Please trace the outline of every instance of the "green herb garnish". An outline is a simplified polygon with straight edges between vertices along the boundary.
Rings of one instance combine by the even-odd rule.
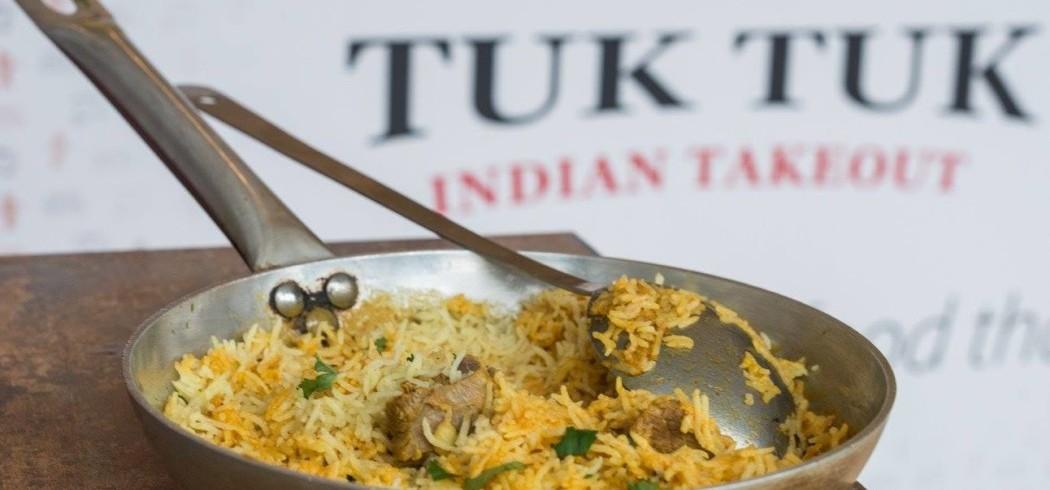
[[[299,384],[299,388],[303,391],[304,397],[308,399],[315,392],[330,389],[335,380],[337,373],[334,369],[323,362],[319,356],[315,355],[316,362],[314,368],[317,373],[316,377],[312,379],[305,379]]]
[[[660,488],[657,484],[650,481],[642,480],[643,481],[638,481],[628,484],[628,490],[660,490]]]
[[[410,354],[407,359],[408,362],[413,362],[415,358],[414,353],[412,354]]]
[[[522,469],[526,466],[522,462],[513,461],[482,471],[478,476],[464,480],[463,487],[464,490],[481,490],[494,478],[503,472]]]
[[[587,452],[596,439],[597,431],[591,430],[582,430],[572,427],[568,427],[565,432],[562,438],[554,447],[559,458],[565,458],[566,456],[573,455],[581,456],[587,453]]]
[[[385,351],[387,346],[387,339],[384,337],[380,337],[375,340],[374,344],[380,353]]]
[[[426,470],[432,480],[437,481],[448,479],[454,476],[445,469],[435,460],[431,459],[425,465]]]

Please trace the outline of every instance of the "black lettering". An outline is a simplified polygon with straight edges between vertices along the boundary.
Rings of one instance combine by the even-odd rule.
[[[956,309],[956,301],[950,297],[946,302],[943,313],[920,322],[909,334],[908,344],[910,352],[906,360],[906,365],[913,373],[922,373],[931,371],[942,363],[947,350]],[[929,343],[929,349],[924,358],[920,358],[919,350],[925,343]]]
[[[993,312],[989,310],[982,310],[978,315],[970,345],[968,352],[968,359],[971,366],[978,369],[985,367],[986,360],[984,356],[984,352],[992,322],[995,316]]]
[[[866,95],[862,89],[864,48],[871,31],[849,31],[844,34],[847,46],[845,58],[846,69],[844,82],[846,92],[851,99],[866,108],[885,111],[902,109],[911,103],[918,92],[922,62],[922,44],[928,31],[916,29],[908,31],[908,35],[911,40],[910,72],[905,93],[892,101],[876,102]]]
[[[665,33],[660,36],[655,47],[646,53],[636,65],[627,70],[621,65],[622,46],[629,36],[606,36],[597,38],[601,49],[601,57],[599,77],[599,98],[595,112],[622,110],[620,95],[621,80],[625,75],[636,82],[661,107],[685,107],[686,103],[671,93],[650,71],[650,66],[656,58],[666,51],[673,44],[688,37],[685,33]]]
[[[432,38],[417,38],[413,39],[383,40],[367,39],[350,42],[348,54],[348,65],[352,67],[359,55],[365,48],[379,43],[386,47],[388,56],[387,105],[387,123],[385,132],[377,137],[378,143],[395,137],[421,134],[420,130],[412,126],[410,119],[411,74],[411,56],[413,48],[418,45],[428,45],[437,49],[444,61],[450,59],[450,47],[447,40]]]
[[[474,51],[474,92],[473,97],[475,109],[482,118],[494,122],[506,124],[520,124],[533,121],[543,116],[553,108],[558,97],[561,59],[561,48],[567,38],[563,37],[551,37],[544,39],[550,50],[550,63],[547,95],[542,105],[537,109],[525,114],[511,116],[500,113],[495,104],[496,79],[496,49],[503,39],[488,39],[471,41]]]
[[[1025,334],[1019,358],[1023,362],[1027,362],[1033,360],[1039,360],[1043,353],[1041,352],[1044,342],[1044,338],[1049,332],[1044,331],[1042,325],[1040,325],[1038,317],[1033,311],[1025,310],[1018,313],[1018,318],[1025,327]]]
[[[992,354],[993,361],[1001,364],[1005,362],[1009,353],[1011,341],[1021,326],[1025,327],[1020,346],[1019,360],[1028,362],[1038,347],[1039,326],[1037,317],[1033,312],[1021,309],[1021,298],[1015,294],[1010,294],[1007,298],[1004,307]]]
[[[780,30],[768,31],[743,31],[737,34],[734,43],[734,49],[739,51],[753,36],[760,35],[766,36],[770,43],[767,93],[765,97],[760,103],[766,105],[778,105],[789,106],[794,104],[788,95],[788,80],[790,60],[790,49],[792,40],[797,36],[811,38],[818,48],[823,48],[825,40],[823,33],[814,29],[784,31]]]
[[[1007,116],[1026,121],[1030,116],[1022,109],[1009,89],[1006,82],[998,70],[1002,61],[1022,39],[1036,32],[1033,26],[1011,28],[1008,40],[995,52],[984,66],[976,66],[974,60],[977,41],[982,32],[977,29],[959,30],[955,32],[957,47],[957,58],[953,96],[947,111],[962,113],[973,113],[971,97],[972,93],[972,85],[975,79],[985,81]]]

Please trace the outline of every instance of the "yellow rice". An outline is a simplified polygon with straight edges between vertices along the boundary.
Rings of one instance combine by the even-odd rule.
[[[837,446],[849,433],[845,424],[835,425],[833,417],[810,412],[803,390],[804,363],[772,357],[767,341],[732,311],[711,301],[720,319],[750,332],[760,355],[769,359],[788,383],[799,411],[782,425],[792,445],[782,459],[769,448],[741,447],[722,433],[709,412],[707,396],[698,391],[661,396],[642,390],[627,390],[595,359],[585,317],[586,300],[563,291],[540,292],[515,311],[458,296],[446,298],[431,294],[375,295],[341,316],[341,329],[322,323],[314,331],[299,333],[282,322],[249,328],[240,339],[216,340],[204,356],[186,355],[174,365],[178,375],[163,411],[171,420],[208,441],[262,461],[321,476],[379,486],[411,488],[460,488],[464,480],[503,463],[520,462],[525,467],[498,475],[485,488],[625,489],[632,481],[649,480],[665,489],[698,487],[753,477],[794,465]],[[496,371],[483,414],[440,436],[441,428],[423,427],[429,439],[437,448],[436,462],[455,477],[434,482],[424,469],[397,466],[390,455],[384,420],[386,403],[401,394],[404,381],[428,387],[439,374],[458,380],[457,364],[468,354]],[[676,399],[685,413],[680,428],[706,450],[683,446],[669,455],[654,450],[645,438],[625,430],[641,411],[659,399]],[[596,440],[585,455],[559,458],[552,449],[569,427],[598,431]],[[648,331],[625,328],[622,333],[647,342],[625,359],[654,360],[667,330],[682,325],[681,318]],[[315,354],[339,373],[332,388],[305,398],[298,383],[314,376]],[[656,300],[684,317],[696,316],[705,307],[689,294]],[[656,288],[641,281],[621,285],[640,302],[651,301]],[[613,309],[629,305],[622,300]]]
[[[750,352],[745,352],[743,359],[740,365],[742,369],[746,384],[757,391],[762,395],[763,402],[767,403],[776,396],[780,394],[781,390],[776,386],[772,379],[770,370],[762,367]]]
[[[607,318],[608,327],[604,332],[593,332],[593,337],[601,342],[605,350],[604,354],[614,360],[613,367],[629,375],[635,375],[648,371],[654,366],[662,345],[672,348],[689,349],[694,345],[691,338],[679,335],[667,335],[671,329],[683,328],[695,322],[705,309],[702,296],[692,292],[674,289],[624,276],[613,283],[609,288],[595,299],[592,309],[594,314]],[[625,336],[626,347],[621,349],[619,344]]]

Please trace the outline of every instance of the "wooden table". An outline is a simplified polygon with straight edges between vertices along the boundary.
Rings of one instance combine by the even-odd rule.
[[[183,250],[14,257],[0,258],[0,471],[0,489],[87,489],[106,488],[165,489],[174,487],[135,419],[120,374],[120,354],[128,338],[141,321],[170,302],[200,288],[242,276],[249,272],[232,249]],[[572,234],[501,237],[499,241],[516,249],[594,254],[594,250]],[[452,247],[436,239],[336,244],[333,249],[342,255]]]

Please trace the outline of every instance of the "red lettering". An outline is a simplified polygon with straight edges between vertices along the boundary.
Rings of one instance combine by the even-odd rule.
[[[471,195],[478,197],[485,204],[491,206],[496,204],[496,193],[495,186],[492,182],[495,176],[491,168],[487,176],[488,182],[483,182],[474,174],[468,171],[462,171],[459,176],[459,179],[465,192],[461,196],[461,206],[464,212],[470,211],[472,207]]]
[[[965,156],[959,153],[950,151],[945,151],[940,161],[943,168],[940,183],[941,191],[948,192],[954,188],[955,184],[955,175],[957,167],[964,162]]]
[[[721,155],[721,147],[702,147],[693,151],[693,155],[696,157],[698,170],[697,177],[697,182],[701,188],[706,188],[710,186],[711,180],[711,168],[713,160]]]
[[[797,146],[793,146],[789,150],[780,145],[776,145],[773,150],[773,166],[770,179],[773,185],[777,185],[786,180],[793,184],[797,185],[801,184],[802,178],[792,159],[796,155],[802,150]]]
[[[527,167],[523,164],[516,164],[511,167],[511,201],[519,205],[538,200],[546,194],[549,184],[549,177],[546,171],[542,165],[535,163],[531,163]],[[534,184],[531,192],[527,189],[526,180],[527,175],[531,175],[534,179]]]
[[[560,189],[562,198],[568,199],[572,197],[572,161],[566,157],[559,162]]]
[[[662,170],[663,164],[666,160],[666,154],[662,151],[657,151],[653,161],[647,160],[645,156],[639,152],[629,152],[630,169],[635,170],[631,175],[641,175],[644,181],[648,181],[653,188],[660,188],[662,184]],[[634,189],[635,183],[633,179],[629,185]],[[653,163],[659,159],[662,163]]]
[[[597,187],[603,187],[611,194],[615,194],[618,186],[607,158],[605,157],[599,157],[595,162],[593,172],[589,175],[582,188],[581,197],[589,197],[593,194]]]
[[[741,148],[736,163],[727,177],[727,185],[732,187],[740,177],[742,175],[747,182],[753,186],[757,186],[759,182],[759,177],[757,167],[753,153],[750,148],[745,146]]]
[[[686,162],[671,161],[664,147],[650,151],[630,150],[614,157],[598,154],[592,158],[564,156],[554,160],[516,161],[482,170],[467,170],[431,176],[429,182],[433,208],[441,213],[467,213],[480,208],[494,209],[555,201],[568,202],[596,197],[623,197],[637,191],[658,191],[680,185],[693,186],[697,189],[712,189],[721,186],[727,189],[759,190],[776,188],[809,189],[849,188],[854,189],[894,189],[901,192],[924,190],[951,192],[959,185],[960,169],[969,157],[963,152],[909,147],[849,146],[830,144],[807,145],[784,143],[757,149],[749,145],[730,148],[716,145],[698,145],[675,155]],[[68,159],[68,135],[55,133],[49,142],[52,162]],[[695,170],[694,185],[683,182],[680,176]],[[3,226],[4,200],[0,193],[0,230]],[[695,169],[683,167],[677,163],[695,164]]]
[[[444,177],[440,175],[431,178],[431,186],[434,193],[434,207],[437,212],[445,214],[449,211],[448,206],[446,182]]]
[[[909,179],[907,170],[910,160],[911,162],[910,153],[903,149],[899,149],[894,164],[893,179],[897,187],[906,190],[914,188],[915,180],[913,179]]]
[[[851,158],[849,172],[850,178],[854,184],[860,187],[869,187],[877,185],[884,176],[886,168],[886,159],[882,150],[877,147],[871,146],[866,146],[856,150]],[[867,172],[865,172],[865,162],[874,162],[874,166]]]
[[[895,159],[893,173],[893,180],[898,188],[907,191],[914,190],[920,186],[925,179],[929,165],[929,161],[935,157],[936,153],[927,150],[920,152],[918,158],[915,157],[916,152],[900,148]],[[909,172],[909,167],[914,167],[913,171]]]
[[[841,175],[838,171],[840,167],[842,152],[840,147],[819,146],[815,152],[815,169],[813,179],[814,183],[819,187],[829,187],[841,183]]]

